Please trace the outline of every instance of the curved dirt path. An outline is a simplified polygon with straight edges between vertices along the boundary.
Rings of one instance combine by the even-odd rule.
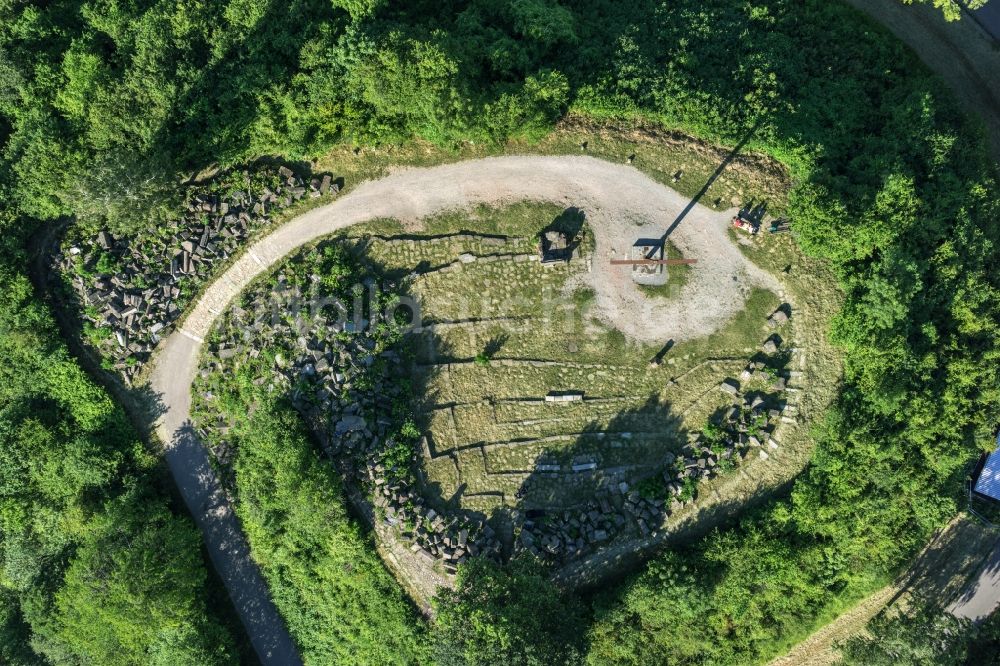
[[[378,218],[394,217],[410,225],[436,213],[481,204],[501,204],[527,200],[546,201],[582,208],[597,242],[591,273],[585,278],[595,290],[597,307],[607,321],[631,337],[650,342],[678,341],[709,334],[742,309],[752,286],[778,290],[777,280],[748,262],[728,236],[729,213],[718,213],[697,204],[688,212],[669,238],[687,257],[699,260],[683,290],[671,300],[644,301],[625,268],[611,267],[606,259],[626,255],[636,237],[660,237],[690,201],[635,169],[587,157],[490,157],[432,168],[406,170],[363,184],[338,200],[293,219],[256,243],[212,284],[192,306],[183,325],[163,342],[155,358],[149,386],[160,401],[162,412],[156,426],[173,476],[205,538],[207,549],[264,664],[300,664],[295,647],[273,603],[234,514],[210,466],[208,454],[190,425],[191,390],[203,341],[227,306],[253,281],[303,245],[351,225]]]

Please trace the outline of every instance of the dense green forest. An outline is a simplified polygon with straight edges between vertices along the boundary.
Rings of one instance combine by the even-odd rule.
[[[0,659],[3,663],[198,664],[236,663],[237,652],[224,620],[212,611],[199,533],[187,515],[179,515],[165,490],[169,482],[157,458],[146,450],[123,413],[101,388],[92,383],[70,356],[46,307],[37,300],[25,274],[24,229],[13,216],[4,215],[0,225],[3,241],[0,265],[0,290],[4,295],[0,309],[0,607]]]
[[[240,518],[260,566],[269,583],[274,600],[307,663],[330,664],[427,664],[429,648],[425,623],[376,554],[371,536],[362,535],[358,526],[349,520],[343,486],[334,469],[319,457],[298,414],[288,407],[264,403],[238,430],[240,452],[235,471]],[[250,388],[252,379],[248,372],[244,386]]]
[[[984,153],[982,133],[901,44],[843,4],[826,0],[697,0],[617,2],[610,0],[269,1],[63,0],[41,3],[0,1],[0,202],[3,212],[0,332],[0,543],[1,657],[9,662],[206,663],[235,660],[233,642],[210,616],[195,528],[171,509],[156,468],[121,414],[71,359],[25,277],[24,241],[40,220],[64,216],[125,230],[147,225],[170,206],[181,175],[266,154],[311,159],[341,141],[369,145],[424,139],[448,148],[468,140],[499,146],[510,136],[539,136],[567,111],[596,117],[639,118],[730,146],[741,141],[786,163],[794,179],[789,213],[803,249],[832,263],[847,297],[831,333],[848,354],[842,394],[819,432],[814,459],[788,496],[683,551],[664,554],[622,585],[580,603],[581,658],[593,663],[652,663],[670,653],[675,663],[733,663],[765,658],[825,609],[902,566],[931,530],[956,511],[966,464],[989,441],[1000,403],[998,360],[1000,203],[996,167]],[[574,660],[577,654],[551,655],[567,626],[503,611],[503,599],[526,599],[521,570],[464,575],[458,594],[441,602],[439,658],[460,662]],[[295,496],[277,491],[267,498],[278,517]],[[300,569],[299,589],[322,580],[321,574]],[[514,640],[493,630],[495,622],[524,632]]]
[[[521,560],[502,567],[485,558],[472,560],[459,571],[455,590],[443,591],[436,600],[437,626],[434,660],[442,666],[460,666],[466,664],[482,664],[509,663],[558,666],[579,663],[585,651],[585,628],[583,607],[578,599],[562,592],[547,579],[544,571],[534,562]]]

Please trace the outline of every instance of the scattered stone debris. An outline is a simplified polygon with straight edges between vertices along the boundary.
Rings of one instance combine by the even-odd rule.
[[[227,372],[263,349],[284,345],[272,368],[259,381],[287,394],[350,486],[361,490],[373,507],[380,529],[390,529],[414,555],[450,574],[469,557],[484,556],[499,559],[511,553],[502,547],[499,529],[474,512],[432,505],[422,493],[419,474],[398,467],[398,456],[387,455],[399,442],[391,416],[393,403],[402,393],[392,378],[406,372],[401,356],[385,348],[367,326],[352,327],[353,335],[343,335],[349,328],[321,317],[298,323],[283,317],[269,319],[275,310],[285,312],[287,303],[309,298],[302,288],[284,286],[279,273],[279,289],[263,287],[245,297],[246,311],[234,307],[228,327],[209,349],[209,364],[202,373]],[[577,484],[594,484],[595,492],[584,502],[571,507],[516,509],[511,512],[513,533],[503,539],[514,555],[527,554],[558,565],[587,556],[622,538],[649,538],[661,532],[669,516],[696,502],[699,484],[714,479],[751,460],[767,460],[780,446],[772,435],[785,409],[779,395],[786,387],[786,379],[760,360],[749,362],[737,379],[726,379],[719,387],[732,402],[705,432],[694,436],[679,452],[669,453],[632,487],[615,468],[601,467],[600,454],[592,453],[562,460],[550,453],[536,459],[516,497],[524,499],[534,483],[544,484],[552,479]],[[228,423],[206,424],[220,464],[234,455],[227,437]],[[544,398],[553,403],[583,400],[584,391],[555,391]],[[430,445],[425,436],[412,451],[411,467],[422,450],[427,458]],[[270,296],[276,295],[285,300],[267,305]],[[624,441],[633,433],[617,433]]]
[[[669,513],[664,500],[645,498],[636,491],[630,491],[627,483],[622,482],[596,494],[593,500],[569,509],[548,511],[535,509],[522,523],[514,547],[514,553],[525,552],[547,561],[564,562],[579,558],[603,544],[627,533],[647,537],[658,531]],[[573,469],[586,465],[582,463]]]
[[[572,256],[572,251],[567,235],[563,232],[551,230],[543,233],[540,237],[538,247],[539,257],[542,264],[546,264],[569,261]]]
[[[410,550],[442,565],[446,572],[454,573],[457,566],[473,555],[499,558],[501,544],[493,529],[485,521],[460,511],[446,512],[430,508],[416,486],[412,467],[419,450],[427,448],[426,438],[414,448],[407,468],[398,467],[397,445],[400,441],[392,415],[394,403],[405,397],[399,382],[392,379],[406,374],[402,358],[395,350],[376,351],[385,348],[384,331],[365,322],[355,326],[304,311],[293,317],[274,315],[293,311],[293,304],[309,301],[313,295],[298,286],[285,282],[279,273],[277,287],[259,286],[244,297],[245,309],[236,306],[225,316],[218,342],[210,344],[201,375],[226,372],[259,355],[262,349],[280,348],[269,375],[260,378],[260,383],[288,394],[292,404],[307,423],[322,448],[351,486],[369,496],[377,520],[408,542]],[[232,455],[226,431],[218,424],[202,426],[219,462]],[[382,285],[389,294],[395,285]]]
[[[270,223],[272,215],[304,197],[338,193],[340,187],[329,174],[307,181],[285,166],[238,171],[225,178],[237,184],[227,189],[213,183],[191,189],[183,217],[129,238],[116,238],[104,229],[91,238],[68,249],[57,260],[60,271],[70,281],[85,317],[94,332],[90,340],[99,346],[101,352],[130,384],[162,337],[168,335],[191,295],[219,264],[224,264],[256,230]]]
[[[779,345],[780,341],[778,338],[771,336],[773,337],[767,339],[763,344],[762,349],[765,354],[771,355],[775,354],[778,350]]]
[[[647,537],[659,532],[670,515],[695,501],[699,484],[714,478],[748,461],[752,451],[757,450],[755,458],[765,460],[780,447],[772,436],[784,409],[781,394],[785,387],[784,377],[774,380],[773,394],[754,392],[746,394],[734,380],[728,379],[719,385],[734,401],[718,422],[693,437],[678,454],[666,453],[655,486],[664,490],[639,492],[645,481],[632,489],[626,481],[604,484],[593,500],[577,506],[554,511],[535,509],[523,522],[514,545],[514,552],[526,552],[546,561],[564,563],[591,553],[607,542],[624,536]],[[605,472],[593,458],[579,457],[565,467],[548,458],[540,459],[535,463],[535,473],[544,478]],[[747,382],[771,381],[775,373],[762,362],[750,362],[741,377]]]
[[[780,308],[770,315],[767,321],[770,328],[775,328],[784,325],[789,319],[788,313],[783,309]]]

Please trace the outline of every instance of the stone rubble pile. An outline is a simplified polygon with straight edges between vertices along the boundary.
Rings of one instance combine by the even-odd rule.
[[[261,349],[280,348],[269,376],[260,377],[254,382],[288,392],[292,403],[310,427],[325,453],[335,462],[353,487],[369,490],[376,517],[410,544],[411,551],[441,564],[449,574],[470,556],[499,557],[500,544],[491,526],[456,512],[452,515],[439,513],[425,505],[425,500],[412,486],[410,469],[400,469],[387,462],[388,453],[397,446],[392,412],[395,402],[406,398],[396,378],[406,373],[400,356],[392,349],[380,352],[376,329],[366,322],[334,322],[321,313],[295,312],[294,304],[309,302],[309,295],[279,274],[277,289],[259,289],[249,294],[244,302],[253,304],[251,312],[238,307],[231,309],[223,342],[211,346],[201,377],[230,370],[243,359],[258,357]],[[216,459],[224,465],[223,456],[232,457],[225,424],[203,425],[205,434],[214,433]],[[408,462],[412,465],[417,454],[414,450]],[[291,311],[298,316],[282,316]]]
[[[426,506],[423,497],[401,483],[392,484],[384,482],[376,467],[368,469],[377,490],[374,496],[374,504],[383,511],[387,524],[397,527],[401,538],[409,543],[410,552],[419,554],[431,561],[442,559],[446,573],[455,574],[458,565],[475,556],[500,557],[501,545],[493,529],[481,519],[471,519],[457,512],[453,515],[444,515]]]
[[[630,490],[626,481],[612,486],[606,491],[597,492],[593,501],[562,510],[533,510],[527,512],[514,547],[515,553],[526,552],[544,560],[562,563],[578,558],[625,534],[650,536],[660,529],[669,513],[663,500],[642,497],[636,490]]]
[[[161,338],[168,334],[197,286],[239,249],[256,230],[270,223],[272,215],[306,196],[319,197],[338,193],[339,185],[329,174],[305,179],[285,166],[230,173],[226,178],[245,185],[242,189],[231,188],[223,194],[210,192],[211,185],[192,189],[185,212],[181,218],[129,238],[116,238],[106,231],[65,249],[57,260],[61,272],[68,277],[83,307],[84,317],[99,331],[107,331],[99,350],[130,384]]]
[[[288,317],[292,303],[308,301],[309,295],[279,274],[277,288],[260,287],[246,299],[256,312],[233,308],[224,342],[212,346],[210,363],[201,373],[225,372],[243,358],[259,356],[261,349],[280,348],[270,375],[256,380],[289,393],[293,404],[314,431],[325,453],[333,459],[352,486],[368,492],[377,522],[393,531],[413,553],[451,574],[471,556],[504,557],[500,537],[485,520],[460,510],[440,512],[428,504],[412,474],[418,450],[411,450],[407,464],[400,468],[396,431],[391,415],[396,401],[407,398],[394,378],[406,373],[402,358],[393,350],[384,351],[374,327],[328,320],[322,313]],[[601,477],[592,500],[572,507],[513,510],[513,555],[528,554],[549,562],[564,563],[587,555],[623,537],[655,537],[670,515],[694,502],[698,484],[719,476],[753,457],[764,459],[779,446],[772,436],[784,409],[785,378],[763,361],[750,361],[737,379],[727,379],[719,385],[732,402],[712,428],[694,436],[677,454],[666,453],[651,484],[662,488],[662,494],[636,488],[602,468],[596,456],[578,456],[567,463],[544,457],[536,461],[534,477],[529,477],[517,494],[520,499],[533,479]],[[225,423],[205,426],[215,430],[220,463],[229,454]],[[776,354],[781,339],[774,335],[767,338],[766,354]],[[583,398],[583,391],[562,391],[550,395],[572,400]],[[789,318],[781,309],[768,319],[774,329]],[[312,275],[314,286],[321,278]],[[426,438],[419,446],[427,450]]]
[[[769,316],[767,322],[770,328],[775,328],[784,325],[790,318],[785,309],[779,308]]]
[[[784,409],[783,395],[788,381],[762,361],[748,362],[739,379],[725,379],[718,387],[732,398],[732,404],[724,413],[710,442],[705,434],[698,434],[675,455],[666,453],[662,478],[669,497],[669,505],[662,499],[644,497],[636,490],[630,490],[627,482],[614,483],[595,495],[595,500],[572,508],[551,512],[539,509],[528,512],[515,545],[515,552],[527,552],[544,560],[562,563],[581,557],[624,535],[647,537],[660,530],[668,516],[692,502],[697,484],[712,479],[746,461],[755,453],[758,458],[765,459],[779,446],[772,436]],[[549,458],[540,458],[535,464],[535,474],[540,478],[552,478],[566,472],[566,467]],[[580,459],[567,468],[575,473],[598,471],[598,464]],[[762,349],[769,355],[777,352],[780,338],[770,335]],[[768,386],[767,392],[757,391],[745,395],[740,382]],[[768,321],[777,327],[788,321],[788,315],[779,309]],[[533,481],[530,477],[519,492],[522,497]]]

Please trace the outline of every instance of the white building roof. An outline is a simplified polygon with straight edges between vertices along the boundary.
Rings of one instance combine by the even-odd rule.
[[[974,487],[975,492],[1000,501],[1000,434],[998,434],[997,441],[998,448],[988,456]]]

